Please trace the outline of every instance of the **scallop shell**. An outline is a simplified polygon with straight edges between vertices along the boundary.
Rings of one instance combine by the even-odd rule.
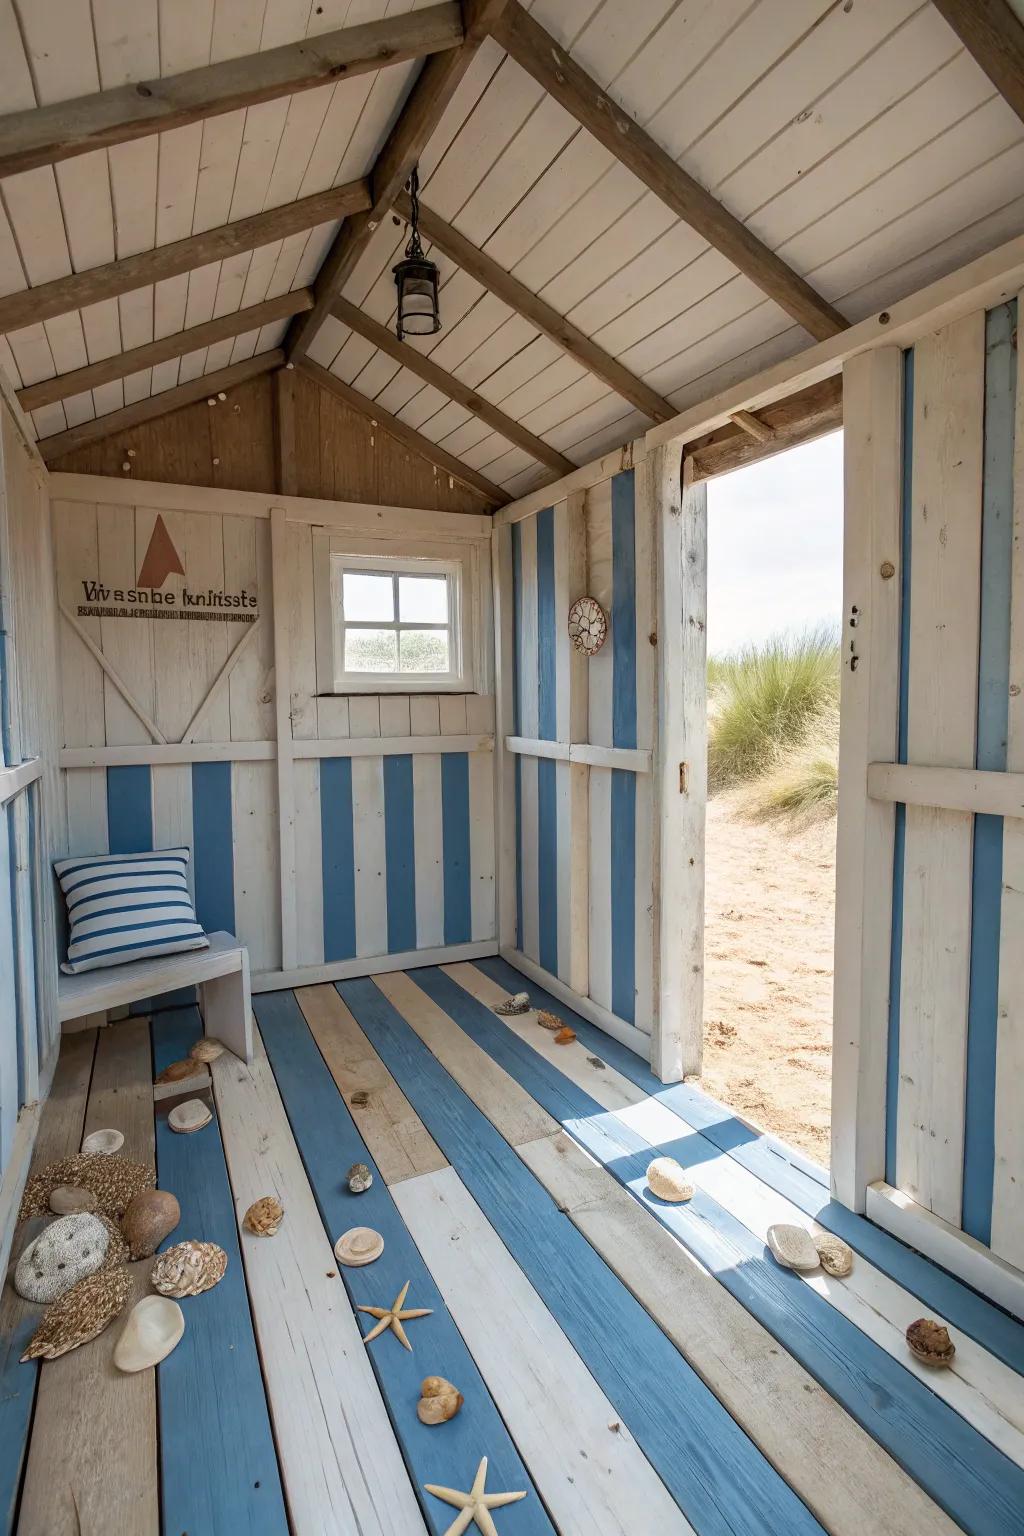
[[[117,1153],[111,1154],[80,1154],[51,1163],[27,1181],[19,1213],[19,1221],[35,1216],[49,1214],[49,1200],[52,1192],[59,1186],[70,1185],[87,1189],[96,1197],[97,1209],[119,1219],[132,1198],[140,1190],[156,1186],[153,1167],[133,1162]]]
[[[552,1012],[545,1010],[538,1010],[536,1017],[536,1021],[544,1028],[556,1033],[566,1027],[563,1020],[557,1015]]]
[[[203,1063],[210,1063],[223,1054],[226,1048],[221,1041],[213,1037],[204,1037],[194,1044],[189,1052],[191,1060]]]
[[[363,1163],[355,1163],[349,1168],[346,1178],[349,1190],[354,1194],[360,1194],[366,1192],[371,1186],[373,1182],[373,1174],[367,1165]]]
[[[196,1240],[186,1240],[173,1246],[157,1257],[151,1272],[151,1284],[161,1295],[179,1298],[201,1294],[215,1286],[224,1275],[227,1265],[227,1253],[215,1243]]]
[[[245,1213],[244,1226],[256,1236],[271,1236],[276,1234],[284,1215],[284,1208],[274,1196],[265,1196],[253,1203]]]
[[[570,1026],[565,1026],[558,1030],[554,1037],[555,1043],[561,1045],[565,1045],[573,1042],[576,1038],[576,1033]]]
[[[132,1260],[137,1260],[153,1256],[160,1244],[179,1223],[181,1214],[178,1200],[171,1192],[157,1189],[140,1192],[129,1204],[122,1219],[122,1232],[129,1245]]]
[[[132,1280],[126,1268],[118,1268],[98,1272],[82,1280],[47,1310],[21,1359],[26,1361],[38,1358],[53,1359],[65,1354],[98,1336],[125,1307],[132,1291]]]
[[[92,1214],[83,1212],[64,1216],[52,1223],[26,1247],[15,1268],[14,1285],[19,1295],[28,1301],[47,1304],[55,1302],[66,1294],[80,1281],[104,1267],[110,1236],[101,1222]]]
[[[183,1313],[176,1302],[161,1295],[150,1295],[143,1298],[132,1310],[113,1352],[113,1362],[124,1373],[132,1373],[155,1366],[170,1354],[182,1337],[185,1325]]]
[[[452,1383],[439,1376],[429,1376],[421,1383],[421,1396],[417,1406],[417,1414],[423,1425],[434,1426],[446,1422],[455,1416],[463,1405],[464,1397]]]
[[[913,1355],[924,1364],[934,1368],[945,1368],[951,1366],[955,1353],[955,1347],[945,1326],[931,1319],[921,1318],[912,1323],[906,1330],[906,1341]]]
[[[113,1128],[108,1128],[95,1131],[85,1137],[81,1146],[81,1153],[87,1155],[109,1155],[119,1152],[124,1144],[125,1137],[121,1131]]]
[[[368,1227],[355,1227],[346,1231],[336,1242],[334,1252],[339,1263],[348,1267],[360,1267],[373,1262],[380,1256],[384,1248],[384,1240],[381,1234]]]
[[[512,995],[504,1002],[494,1007],[493,1011],[499,1016],[512,1016],[528,1012],[530,1008],[530,1001],[528,993],[524,991]]]
[[[664,1156],[656,1158],[649,1164],[646,1175],[647,1185],[650,1191],[661,1200],[673,1203],[679,1203],[690,1200],[694,1193],[694,1187],[687,1178],[682,1166],[673,1158]]]
[[[164,1084],[182,1081],[197,1075],[197,1064],[193,1058],[189,1057],[181,1060],[173,1061],[160,1072],[153,1081],[158,1084]]]
[[[824,1233],[813,1237],[822,1268],[829,1274],[836,1277],[844,1277],[851,1273],[853,1265],[853,1251],[846,1243],[832,1234]]]
[[[168,1114],[168,1124],[173,1131],[184,1134],[196,1132],[210,1123],[213,1117],[211,1109],[201,1099],[190,1099],[174,1106]]]
[[[820,1265],[819,1253],[813,1238],[803,1227],[788,1223],[775,1223],[767,1229],[767,1244],[773,1256],[781,1266],[800,1271],[811,1271]]]
[[[65,1215],[95,1211],[97,1206],[96,1196],[89,1190],[79,1186],[69,1185],[58,1185],[49,1195],[49,1209],[57,1215]]]

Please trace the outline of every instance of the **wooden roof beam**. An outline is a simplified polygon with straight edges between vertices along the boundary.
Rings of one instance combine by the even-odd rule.
[[[464,41],[460,47],[428,58],[376,160],[370,176],[371,206],[362,214],[345,220],[314,281],[314,308],[292,323],[285,346],[290,362],[302,359],[382,218],[388,213],[411,173],[483,39],[493,30],[508,0],[463,0]]]
[[[1018,117],[1024,122],[1024,26],[1006,0],[934,0],[935,7],[949,24],[963,45]]]
[[[40,439],[37,446],[45,462],[50,463],[72,450],[98,441],[217,394],[282,365],[284,358],[282,349],[274,349],[147,398],[59,433]]]
[[[366,208],[370,200],[369,184],[361,179],[182,240],[33,287],[0,298],[0,333],[9,332],[113,297],[324,224]]]
[[[700,234],[819,341],[848,328],[845,318],[680,166],[576,63],[516,0],[510,0],[492,29],[497,42],[564,108],[682,220]]]
[[[699,481],[770,457],[843,427],[843,381],[840,373],[761,409],[757,417],[749,417],[758,423],[761,436],[752,433],[744,419],[751,413],[740,411],[734,413],[729,424],[686,444],[686,456],[692,460],[692,479]]]
[[[561,476],[575,468],[574,462],[559,452],[419,351],[398,339],[396,335],[343,297],[338,297],[331,312],[340,321],[425,382],[433,386],[489,426]]]
[[[656,422],[668,420],[676,413],[670,402],[644,383],[558,312],[438,215],[421,204],[419,226],[422,233],[460,267],[534,326],[586,369]],[[411,212],[408,195],[403,191],[396,200],[395,209],[407,220]]]
[[[313,302],[309,289],[299,289],[209,321],[72,371],[21,389],[18,393],[18,401],[24,411],[31,411],[200,349],[290,317],[309,308]]]
[[[325,389],[335,394],[348,405],[380,426],[410,449],[484,498],[494,506],[503,506],[511,500],[510,495],[484,476],[354,389],[334,374],[307,358],[298,365],[301,371]]]
[[[451,0],[424,9],[330,32],[259,53],[220,62],[164,78],[128,83],[101,92],[0,117],[0,178],[277,98],[459,46],[464,38],[460,5]]]

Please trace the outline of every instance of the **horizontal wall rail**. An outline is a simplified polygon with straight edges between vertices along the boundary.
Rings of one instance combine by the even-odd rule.
[[[874,762],[867,767],[868,793],[871,798],[888,802],[979,814],[1024,817],[1024,773]]]
[[[185,763],[271,761],[277,756],[277,744],[274,740],[206,743],[179,743],[67,748],[60,753],[60,768],[83,769],[120,766],[181,764]],[[490,752],[494,745],[494,737],[486,734],[418,737],[370,737],[309,740],[293,740],[292,756],[297,759],[344,758],[403,755]],[[0,804],[4,798],[2,773],[12,770],[0,770]]]
[[[505,739],[506,750],[518,755],[559,761],[644,774],[651,773],[652,754],[650,750],[608,747],[587,743],[570,743],[508,735]]]
[[[41,758],[32,758],[19,765],[0,768],[0,805],[5,805],[30,784],[42,777],[44,766]]]

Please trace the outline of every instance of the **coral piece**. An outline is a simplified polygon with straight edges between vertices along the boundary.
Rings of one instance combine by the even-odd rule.
[[[174,1083],[196,1076],[199,1069],[196,1060],[191,1057],[172,1062],[157,1075],[154,1081],[158,1084]]]
[[[176,1302],[162,1295],[148,1295],[137,1303],[130,1314],[113,1353],[113,1362],[118,1369],[126,1373],[132,1373],[153,1367],[169,1355],[183,1336],[185,1323],[183,1314]]]
[[[574,1042],[576,1038],[576,1033],[570,1026],[564,1026],[554,1036],[555,1044],[564,1045]]]
[[[346,1178],[349,1190],[354,1194],[360,1194],[366,1192],[371,1186],[373,1182],[373,1174],[367,1165],[363,1163],[355,1163],[349,1168]]]
[[[652,1160],[648,1167],[646,1177],[648,1187],[653,1194],[663,1201],[674,1203],[680,1203],[693,1199],[694,1187],[688,1179],[682,1166],[672,1157],[662,1156]]]
[[[192,1046],[189,1054],[192,1060],[201,1063],[211,1063],[224,1053],[226,1048],[220,1040],[214,1037],[203,1037]]]
[[[384,1240],[381,1234],[368,1227],[355,1227],[346,1231],[337,1241],[334,1247],[334,1253],[339,1262],[348,1267],[361,1267],[373,1262],[380,1256],[384,1248]]]
[[[554,1033],[559,1031],[566,1027],[563,1020],[557,1015],[547,1010],[537,1010],[536,1021],[542,1027]]]
[[[24,1251],[15,1268],[14,1285],[19,1295],[32,1302],[50,1304],[62,1297],[80,1281],[103,1267],[109,1242],[109,1234],[99,1220],[89,1212],[65,1215],[49,1225]]]
[[[426,1484],[425,1489],[435,1497],[461,1511],[444,1536],[461,1536],[474,1522],[483,1536],[496,1536],[496,1528],[490,1511],[521,1500],[526,1497],[526,1491],[488,1494],[485,1490],[488,1461],[484,1456],[480,1462],[470,1490],[463,1492],[442,1486]]]
[[[806,1229],[795,1224],[785,1223],[775,1223],[767,1229],[767,1244],[774,1258],[780,1266],[800,1271],[811,1271],[820,1265],[819,1253],[814,1240]]]
[[[524,991],[510,996],[502,1003],[495,1006],[493,1010],[498,1016],[512,1016],[528,1012],[530,1008],[529,994]]]
[[[155,1173],[152,1167],[137,1163],[117,1154],[80,1154],[53,1162],[28,1179],[19,1210],[19,1221],[49,1213],[49,1199],[55,1189],[63,1185],[72,1185],[88,1190],[96,1197],[97,1209],[119,1219],[132,1198],[142,1190],[155,1187]]]
[[[199,1131],[211,1122],[213,1116],[209,1106],[197,1097],[175,1105],[168,1114],[168,1125],[174,1131],[181,1134],[187,1134]]]
[[[417,1406],[417,1413],[421,1422],[428,1426],[435,1426],[448,1421],[458,1413],[464,1402],[463,1394],[450,1382],[440,1376],[429,1376],[421,1383],[421,1396]]]
[[[284,1216],[284,1208],[274,1196],[266,1196],[260,1198],[249,1207],[245,1214],[244,1225],[253,1234],[259,1236],[274,1236],[279,1228]]]
[[[405,1349],[411,1351],[412,1347],[404,1330],[403,1323],[408,1320],[431,1315],[432,1309],[406,1309],[404,1305],[411,1282],[407,1281],[390,1307],[384,1308],[375,1306],[361,1305],[356,1309],[378,1319],[375,1325],[364,1337],[364,1343],[368,1344],[384,1332],[391,1329]]]
[[[934,1368],[946,1368],[951,1365],[955,1355],[955,1347],[945,1326],[931,1319],[921,1318],[912,1323],[906,1330],[907,1344],[916,1358],[924,1364]]]
[[[59,1216],[95,1211],[97,1207],[96,1196],[90,1191],[82,1187],[70,1185],[60,1185],[51,1192],[49,1199],[49,1209]]]
[[[21,1360],[56,1359],[98,1336],[124,1308],[132,1291],[132,1281],[127,1269],[122,1267],[98,1272],[84,1279],[47,1309]]]
[[[847,1244],[833,1234],[821,1233],[813,1238],[822,1268],[829,1274],[835,1277],[845,1277],[851,1273],[853,1265],[853,1251]]]
[[[82,1142],[81,1153],[88,1155],[108,1155],[119,1152],[124,1144],[124,1134],[119,1130],[112,1128],[107,1128],[95,1131],[86,1136]]]
[[[122,1232],[129,1245],[132,1260],[152,1257],[161,1243],[178,1224],[180,1217],[180,1204],[171,1192],[157,1189],[140,1192],[129,1204],[122,1219]]]
[[[227,1265],[227,1253],[215,1243],[197,1240],[186,1240],[173,1246],[157,1257],[151,1272],[151,1282],[155,1290],[165,1296],[180,1298],[201,1294],[216,1285],[224,1275]]]

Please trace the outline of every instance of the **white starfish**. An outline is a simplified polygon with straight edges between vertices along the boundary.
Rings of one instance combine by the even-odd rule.
[[[443,1501],[459,1509],[460,1513],[445,1533],[445,1536],[462,1536],[474,1522],[482,1536],[499,1536],[490,1511],[526,1498],[526,1492],[486,1493],[485,1488],[488,1462],[486,1457],[482,1457],[470,1490],[463,1492],[436,1485],[425,1485],[426,1491]]]
[[[430,1315],[432,1309],[404,1309],[404,1304],[411,1282],[407,1281],[396,1299],[389,1308],[364,1305],[358,1306],[357,1310],[368,1314],[379,1320],[376,1324],[364,1337],[364,1343],[368,1343],[390,1328],[402,1344],[408,1351],[413,1350],[403,1327],[403,1321]]]

